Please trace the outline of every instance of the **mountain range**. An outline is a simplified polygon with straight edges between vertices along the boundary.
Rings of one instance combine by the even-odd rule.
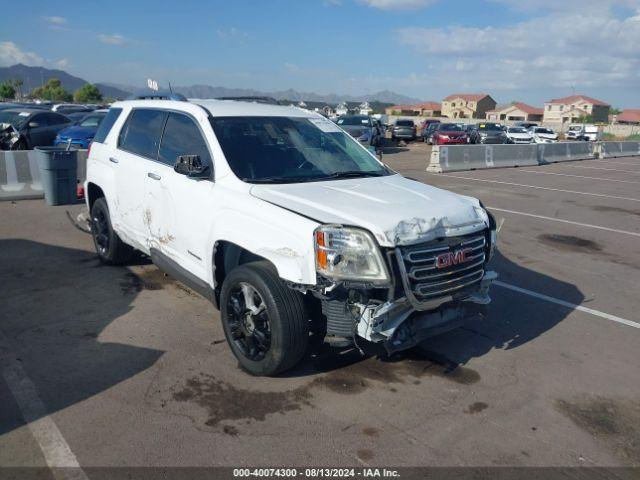
[[[252,89],[234,88],[205,85],[192,85],[190,86],[172,86],[173,91],[184,95],[189,98],[209,98],[247,96],[266,96],[281,100],[323,102],[329,104],[336,104],[340,102],[361,102],[366,101],[393,104],[407,104],[416,103],[420,100],[386,90],[370,94],[361,95],[319,94],[312,92],[302,92],[292,89],[276,91],[264,91]],[[62,70],[50,69],[43,67],[35,67],[18,64],[8,67],[0,67],[0,82],[13,79],[23,79],[23,93],[28,93],[34,88],[40,86],[50,78],[58,78],[66,90],[73,92],[88,82],[81,78],[72,75]],[[123,84],[101,82],[95,84],[105,98],[124,99],[132,93],[145,89]]]

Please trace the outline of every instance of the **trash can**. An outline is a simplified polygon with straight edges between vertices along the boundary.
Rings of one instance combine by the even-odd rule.
[[[58,147],[36,147],[35,150],[38,162],[41,180],[47,205],[61,205],[77,203],[77,151]]]

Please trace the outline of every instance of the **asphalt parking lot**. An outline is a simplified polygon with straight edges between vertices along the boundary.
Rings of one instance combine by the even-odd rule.
[[[83,206],[47,207],[39,200],[0,203],[0,349],[3,372],[0,383],[0,466],[41,466],[51,459],[82,466],[281,466],[296,465],[363,466],[611,466],[640,465],[640,287],[640,157],[574,162],[547,166],[434,174],[426,173],[427,145],[387,148],[382,160],[407,177],[482,199],[502,223],[498,253],[492,262],[501,283],[493,287],[488,319],[427,341],[422,350],[387,359],[361,357],[354,351],[320,351],[306,359],[300,367],[280,378],[254,378],[240,370],[225,342],[218,315],[207,302],[144,261],[126,268],[101,266],[94,255],[90,236],[76,229],[70,221]]]

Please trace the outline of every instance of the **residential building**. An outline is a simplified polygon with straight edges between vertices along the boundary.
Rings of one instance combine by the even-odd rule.
[[[551,100],[545,103],[544,110],[543,121],[547,123],[573,123],[582,117],[590,116],[592,122],[607,122],[610,105],[602,101],[581,94]]]
[[[512,102],[511,104],[505,105],[486,112],[486,119],[497,122],[504,121],[524,121],[537,122],[542,121],[543,115],[543,109],[531,106],[522,102]]]
[[[480,118],[484,119],[487,111],[495,109],[496,103],[494,99],[488,94],[479,94],[459,93],[447,96],[442,102],[441,111],[442,116],[450,118]]]
[[[401,115],[413,115],[435,117],[441,116],[441,108],[440,103],[432,101],[427,101],[413,105],[394,105],[385,109],[385,113],[388,115],[400,114]]]
[[[369,115],[373,110],[367,101],[361,103],[358,107],[358,111],[360,115]]]
[[[637,125],[640,124],[640,109],[625,109],[619,114],[618,114],[616,119],[617,123],[628,124],[633,124]]]
[[[347,115],[348,113],[348,107],[346,102],[342,102],[337,105],[337,106],[335,111],[337,116]]]

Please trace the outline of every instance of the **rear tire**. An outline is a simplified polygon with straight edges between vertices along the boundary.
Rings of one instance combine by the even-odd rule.
[[[101,261],[106,264],[113,265],[123,264],[131,260],[135,251],[132,247],[124,243],[113,229],[110,219],[108,206],[105,198],[101,197],[96,200],[93,205],[91,211],[91,231],[97,255]]]
[[[273,265],[266,261],[258,261],[242,265],[232,270],[223,283],[220,299],[221,315],[225,336],[233,353],[243,368],[256,376],[272,376],[294,367],[304,357],[309,341],[309,320],[301,293],[290,289],[279,277]]]

